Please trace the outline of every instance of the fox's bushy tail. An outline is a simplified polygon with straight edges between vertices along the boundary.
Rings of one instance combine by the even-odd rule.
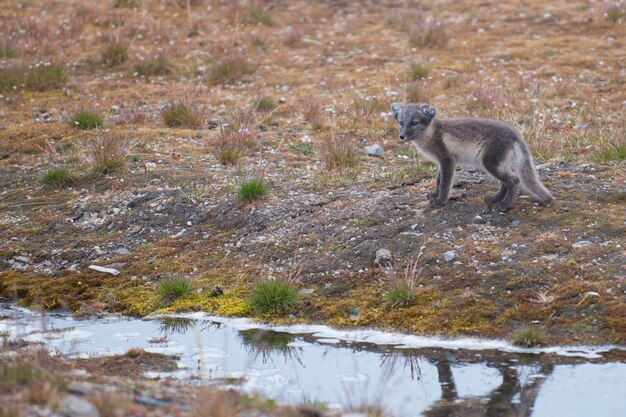
[[[545,205],[549,204],[555,200],[553,196],[542,183],[535,168],[530,152],[524,143],[520,143],[520,149],[523,156],[519,169],[520,170],[519,175],[522,189],[528,193],[542,204]]]

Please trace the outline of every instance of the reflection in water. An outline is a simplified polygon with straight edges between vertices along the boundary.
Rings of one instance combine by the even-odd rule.
[[[441,398],[423,412],[423,417],[530,417],[542,384],[554,370],[554,364],[541,359],[539,355],[526,355],[519,358],[512,358],[499,352],[493,352],[485,357],[478,355],[459,359],[453,352],[439,349],[430,350],[394,350],[381,356],[381,366],[395,368],[402,362],[404,369],[410,369],[412,380],[417,371],[419,380],[419,361],[425,361],[435,366],[441,391]],[[461,397],[458,392],[453,373],[453,366],[462,367],[473,364],[478,364],[496,369],[503,379],[500,385],[486,394]],[[525,363],[534,377],[522,381],[524,367],[517,362]]]
[[[559,350],[563,354],[517,352],[485,348],[473,349],[435,347],[408,348],[411,337],[378,335],[378,344],[368,342],[360,331],[340,332],[320,326],[285,328],[295,332],[289,333],[260,328],[244,319],[219,319],[200,315],[139,319],[110,318],[77,321],[68,316],[41,315],[0,305],[0,333],[17,342],[21,339],[36,343],[44,343],[46,347],[61,354],[78,355],[120,354],[134,347],[178,356],[179,370],[170,376],[193,384],[201,380],[238,380],[241,391],[261,394],[284,403],[297,404],[307,401],[325,402],[333,410],[346,406],[380,405],[390,417],[447,417],[452,416],[475,417],[541,417],[548,416],[587,417],[591,415],[619,415],[626,407],[623,389],[626,384],[626,349],[578,349]],[[159,333],[164,337],[157,343],[153,342]]]
[[[420,356],[416,355],[413,351],[409,350],[391,350],[393,351],[381,353],[381,367],[385,369],[385,373],[390,375],[394,373],[400,364],[402,364],[405,371],[409,370],[410,374],[412,380],[419,380],[421,376],[421,371],[419,361]]]
[[[195,319],[180,317],[161,317],[154,319],[159,325],[159,330],[161,334],[167,336],[175,334],[183,334],[192,329],[196,327],[198,321]]]
[[[296,340],[296,335],[269,330],[257,329],[250,329],[246,330],[240,330],[238,333],[244,347],[248,350],[249,354],[255,362],[261,356],[263,363],[267,363],[268,359],[274,354],[280,355],[286,360],[294,360],[303,366],[301,357],[302,347],[295,347],[288,345]]]

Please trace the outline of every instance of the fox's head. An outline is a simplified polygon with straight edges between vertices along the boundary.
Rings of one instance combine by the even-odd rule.
[[[393,103],[391,106],[392,111],[398,123],[399,135],[400,139],[406,142],[410,142],[415,140],[419,140],[435,117],[436,113],[436,109],[428,104],[405,104]]]

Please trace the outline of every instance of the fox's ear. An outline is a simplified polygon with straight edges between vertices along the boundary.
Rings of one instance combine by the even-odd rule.
[[[436,109],[433,107],[427,104],[426,104],[422,106],[421,110],[422,114],[430,120],[431,120],[435,117],[436,113]]]
[[[395,118],[397,119],[399,113],[402,107],[402,105],[398,103],[392,103],[391,106],[391,108]]]

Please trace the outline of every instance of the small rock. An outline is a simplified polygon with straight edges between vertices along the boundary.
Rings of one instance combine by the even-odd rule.
[[[14,258],[14,259],[18,261],[26,264],[30,263],[30,258],[26,256],[18,256]]]
[[[207,128],[210,129],[215,129],[219,127],[219,123],[216,121],[211,120],[207,122]]]
[[[573,248],[580,248],[592,245],[592,242],[587,240],[583,240],[577,242],[572,245]]]
[[[62,406],[62,414],[69,417],[97,417],[100,415],[98,411],[94,405],[83,399],[79,397],[72,395],[68,395],[64,400]]]
[[[375,145],[366,146],[364,149],[367,156],[377,157],[381,157],[384,155],[384,151],[383,147],[377,144],[373,144]]]
[[[519,220],[515,220],[511,222],[510,225],[511,228],[515,228],[519,227],[520,223],[520,221]]]
[[[258,126],[259,130],[259,131],[263,132],[267,132],[268,130],[268,128],[264,125],[262,124]]]
[[[379,265],[384,265],[382,264],[390,263],[392,260],[392,256],[390,251],[386,249],[380,249],[376,251],[375,259],[375,263]]]
[[[485,221],[480,215],[476,215],[473,219],[473,223],[476,224],[484,224],[485,222]]]
[[[285,93],[289,92],[290,91],[290,87],[288,85],[284,85],[281,87],[281,91]]]
[[[126,255],[132,253],[128,249],[124,247],[117,248],[119,249],[114,250],[114,253],[120,255]]]
[[[448,251],[443,254],[443,256],[445,261],[448,262],[449,262],[455,259],[456,255],[454,251]]]
[[[223,295],[224,293],[223,289],[219,286],[215,286],[213,290],[211,291],[210,296],[213,297],[217,297]]]
[[[117,270],[113,268],[109,268],[95,265],[91,265],[87,268],[100,272],[107,273],[111,274],[115,276],[119,275],[120,272]]]
[[[294,320],[298,318],[293,314],[291,314],[287,317],[291,320]]]
[[[597,292],[592,291],[588,291],[586,294],[586,296],[595,297],[600,297],[600,294]]]

